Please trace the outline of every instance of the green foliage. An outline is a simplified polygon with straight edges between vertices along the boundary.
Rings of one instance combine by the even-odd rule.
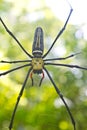
[[[43,82],[42,87],[39,88],[37,83],[38,83],[39,76],[35,75],[35,86],[31,88],[31,83],[30,78],[27,84],[16,113],[13,128],[13,130],[73,130],[71,122],[65,107],[61,102],[52,85],[46,76]],[[44,33],[45,52],[47,51],[58,32],[64,24],[56,18],[54,16],[53,12],[46,5],[45,0],[36,0],[37,6],[31,4],[33,0],[26,0],[8,1],[0,0],[0,15],[6,24],[19,40],[26,50],[30,53],[32,53],[32,45],[33,41],[34,31],[37,26],[41,26],[43,28],[45,35]],[[67,102],[74,117],[75,118],[77,130],[87,130],[87,98],[86,99],[87,93],[87,73],[85,70],[71,69],[63,67],[56,67],[50,66],[46,68],[48,69],[60,90],[64,95],[67,100]],[[28,69],[24,68],[25,69],[18,70],[5,76],[0,77],[0,130],[8,130],[8,127],[14,107],[17,97],[21,88],[26,75]],[[65,60],[60,63],[74,64],[78,64],[78,65],[87,67],[87,59],[86,61],[87,53],[87,45],[85,40],[81,37],[76,37],[76,34],[79,30],[81,28],[73,25],[68,25],[66,30],[59,40],[58,40],[48,57],[58,57],[61,53],[55,53],[54,49],[62,46],[66,52],[61,56],[63,57],[78,52],[82,53],[73,58]],[[28,59],[28,58],[13,39],[7,33],[3,27],[0,23],[0,60],[17,60]],[[16,64],[12,65],[6,64],[0,64],[0,72],[5,71],[17,66]]]

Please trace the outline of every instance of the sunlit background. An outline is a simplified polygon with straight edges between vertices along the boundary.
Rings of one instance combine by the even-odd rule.
[[[21,43],[26,50],[32,55],[32,46],[35,28],[38,26],[42,26],[44,33],[44,53],[46,52],[52,43],[55,38],[57,34],[63,26],[68,16],[70,9],[70,5],[72,6],[73,12],[71,16],[67,27],[65,31],[62,35],[58,40],[49,54],[46,58],[59,57],[65,57],[71,54],[80,53],[74,57],[63,61],[57,61],[57,63],[76,64],[87,68],[87,19],[86,15],[87,9],[86,4],[86,0],[68,0],[70,1],[64,0],[6,0],[0,0],[0,16],[9,28],[14,34]],[[48,78],[46,74],[41,87],[38,87],[39,81],[42,76],[34,75],[34,87],[31,86],[31,80],[29,79],[20,102],[16,113],[12,130],[74,130],[69,116],[64,105],[55,90]],[[63,95],[75,119],[76,123],[76,130],[87,130],[87,74],[86,70],[73,69],[62,67],[46,66],[48,70],[56,84],[59,88]],[[27,73],[28,67],[16,71],[4,76],[0,76],[0,130],[8,130],[8,128],[13,110],[16,102],[17,97],[21,88]],[[25,54],[11,36],[8,35],[4,28],[0,22],[0,60],[6,60],[10,61],[15,60],[23,60],[28,59],[27,55]],[[10,64],[0,63],[0,73],[13,68],[22,65],[20,64]]]

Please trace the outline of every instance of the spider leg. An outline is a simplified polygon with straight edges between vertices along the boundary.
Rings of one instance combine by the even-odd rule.
[[[39,85],[40,87],[44,78],[44,72],[42,70],[42,77],[40,81]]]
[[[53,42],[51,46],[48,50],[43,56],[43,58],[45,58],[52,48],[60,36],[64,31],[65,30],[69,20],[73,10],[71,6],[69,7],[71,8],[67,19],[63,27],[57,35]]]
[[[66,57],[58,58],[46,59],[43,61],[47,61],[60,60],[64,60],[74,57],[76,55],[80,54],[80,52],[77,53],[73,54],[72,54]]]
[[[11,130],[13,125],[14,117],[18,106],[19,102],[24,90],[26,84],[31,70],[33,69],[31,67],[28,71],[27,75],[24,82],[19,94],[15,105],[13,113],[11,119],[9,127],[9,130]]]
[[[44,69],[46,72],[49,78],[55,89],[57,93],[58,94],[65,105],[66,108],[70,116],[74,129],[75,130],[76,130],[75,125],[75,121],[71,112],[70,111],[70,110],[63,96],[58,88],[50,75],[46,68],[44,66]]]
[[[73,68],[84,69],[82,70],[87,70],[87,68],[86,67],[82,67],[77,65],[72,65],[66,64],[54,63],[45,63],[45,65],[50,65],[61,66]]]
[[[12,37],[18,44],[25,53],[31,58],[34,57],[28,53],[21,44],[18,40],[14,35],[8,28],[5,24],[1,17],[0,16],[0,20],[5,29],[8,33],[11,37],[12,35]]]
[[[7,61],[4,60],[0,61],[0,63],[9,63],[10,64],[17,63],[30,62],[32,61],[30,60],[23,60],[11,61]]]
[[[31,66],[31,64],[26,64],[21,66],[20,66],[9,70],[4,72],[0,73],[0,76],[5,75],[16,70],[29,66]]]

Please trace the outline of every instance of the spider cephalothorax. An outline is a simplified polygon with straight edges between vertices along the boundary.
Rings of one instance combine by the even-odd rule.
[[[42,73],[43,68],[44,64],[44,62],[42,58],[33,58],[32,61],[32,66],[33,72],[38,74]]]
[[[34,85],[33,80],[33,73],[40,74],[42,74],[42,77],[40,81],[39,86],[40,86],[44,77],[43,66],[44,68],[44,62],[42,58],[40,58],[36,57],[38,58],[33,58],[32,61],[32,69],[30,75],[30,77],[32,81],[32,87]]]

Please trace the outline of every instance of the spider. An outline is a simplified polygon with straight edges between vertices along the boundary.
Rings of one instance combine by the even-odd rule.
[[[28,53],[25,49],[21,44],[19,41],[14,35],[8,28],[0,16],[0,21],[7,32],[17,43],[25,54],[30,58],[32,59],[30,60],[31,59],[27,60],[23,60],[9,61],[0,61],[0,63],[7,63],[11,64],[22,63],[27,63],[25,64],[20,66],[6,71],[1,73],[0,72],[0,76],[5,75],[9,73],[22,68],[29,67],[29,69],[26,76],[21,89],[18,96],[14,109],[12,115],[9,126],[9,130],[11,130],[13,126],[14,117],[19,103],[20,99],[22,95],[28,79],[30,75],[30,77],[32,82],[32,86],[34,85],[33,74],[42,74],[41,80],[40,81],[39,85],[40,87],[44,78],[44,71],[46,72],[49,78],[49,79],[54,87],[57,93],[60,97],[63,102],[70,117],[73,127],[74,130],[76,130],[76,125],[74,124],[76,124],[72,114],[64,98],[64,97],[57,86],[52,78],[52,77],[48,71],[45,66],[49,65],[58,66],[62,66],[66,67],[75,68],[86,70],[87,70],[87,68],[76,65],[63,64],[50,62],[49,61],[65,60],[72,57],[73,57],[77,54],[78,54],[78,53],[70,55],[66,57],[58,58],[43,59],[49,54],[49,53],[58,39],[64,31],[65,30],[71,15],[73,10],[70,4],[69,3],[70,7],[70,11],[64,25],[57,35],[50,47],[45,54],[43,54],[44,48],[43,29],[41,27],[37,27],[35,31],[33,44],[32,49],[32,55]]]

